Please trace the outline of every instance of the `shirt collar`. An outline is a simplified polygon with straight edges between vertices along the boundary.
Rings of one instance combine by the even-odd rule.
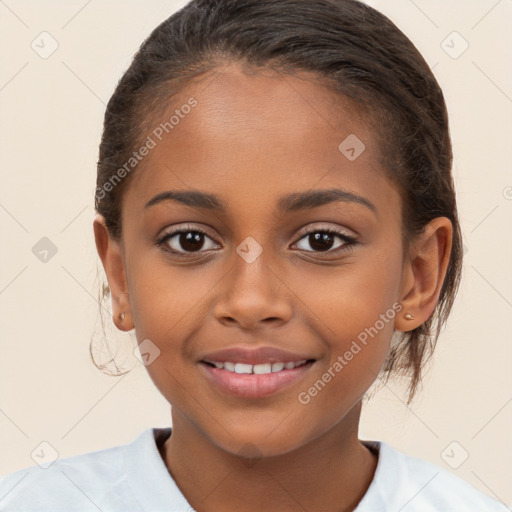
[[[184,497],[168,470],[160,453],[159,448],[171,434],[171,427],[165,428],[151,428],[144,431],[130,444],[125,452],[125,473],[132,491],[142,506],[142,510],[149,512],[190,512],[194,510]]]

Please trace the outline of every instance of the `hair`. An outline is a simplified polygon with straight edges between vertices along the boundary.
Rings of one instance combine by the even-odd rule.
[[[440,216],[448,217],[453,227],[452,249],[445,279],[435,308],[429,319],[414,330],[394,333],[398,337],[392,345],[382,371],[385,383],[392,374],[408,377],[408,404],[412,400],[422,376],[422,369],[430,357],[451,309],[461,277],[462,242],[451,170],[452,154],[447,111],[442,91],[428,65],[414,45],[395,24],[378,11],[356,0],[192,0],[154,29],[134,56],[130,66],[119,81],[106,109],[97,172],[96,211],[104,217],[110,236],[118,241],[121,235],[121,209],[123,192],[133,178],[134,171],[113,186],[108,187],[114,173],[124,165],[145,139],[150,122],[175,93],[183,88],[192,80],[213,71],[224,63],[235,62],[270,68],[285,73],[309,72],[314,79],[354,102],[361,113],[370,111],[374,116],[374,134],[379,140],[381,157],[388,175],[396,184],[402,200],[402,230],[404,249],[412,238],[422,232],[429,221]]]

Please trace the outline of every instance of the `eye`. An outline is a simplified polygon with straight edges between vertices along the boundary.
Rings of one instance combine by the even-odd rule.
[[[157,241],[157,245],[162,246],[163,249],[173,253],[185,255],[193,253],[199,253],[217,248],[218,246],[208,234],[200,228],[186,226],[167,233]]]
[[[347,249],[357,244],[356,239],[342,232],[332,228],[319,228],[305,232],[297,244],[302,251],[303,250],[309,252],[318,252],[337,253]],[[300,247],[301,242],[304,246]]]
[[[173,230],[165,234],[157,241],[157,245],[167,251],[178,255],[187,256],[216,249],[220,247],[203,229],[193,226],[185,226],[181,228]],[[342,232],[332,228],[321,228],[323,227],[305,232],[296,244],[300,249],[307,252],[330,253],[328,254],[337,253],[349,249],[357,243],[356,239]]]

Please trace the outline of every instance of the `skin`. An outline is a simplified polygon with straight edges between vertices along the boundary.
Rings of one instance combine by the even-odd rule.
[[[173,98],[171,112],[193,96],[199,103],[139,165],[123,196],[121,241],[112,240],[100,214],[94,221],[96,245],[110,284],[116,325],[124,332],[135,328],[139,343],[149,338],[161,353],[146,369],[157,387],[172,406],[173,433],[164,446],[164,462],[188,501],[198,511],[318,510],[353,510],[371,484],[378,458],[357,438],[362,397],[377,377],[388,352],[393,331],[412,330],[429,318],[437,301],[449,259],[452,231],[449,219],[437,218],[403,250],[401,235],[401,199],[382,167],[375,131],[347,98],[337,95],[304,73],[291,77],[232,63],[191,83]],[[211,385],[199,367],[198,359],[203,353],[235,346],[272,346],[308,355],[316,361],[297,384],[258,400],[231,396]],[[398,302],[404,308],[306,405],[296,398],[327,372],[358,336]],[[287,214],[277,210],[278,197],[292,193],[340,188],[371,201],[375,210],[357,202],[339,201]],[[155,242],[164,234],[187,224],[207,231],[203,247],[186,259],[166,251]],[[166,190],[198,190],[218,196],[226,205],[226,212],[214,212],[169,200],[145,209],[148,200]],[[351,247],[335,234],[324,252],[303,232],[320,233],[330,227],[357,239]],[[355,161],[348,160],[337,147],[350,134],[356,134],[367,148]],[[254,262],[248,264],[235,250],[250,235],[264,250]],[[185,254],[179,235],[167,241],[167,247]],[[413,314],[415,320],[405,320],[405,313]],[[154,125],[170,116],[166,112]]]

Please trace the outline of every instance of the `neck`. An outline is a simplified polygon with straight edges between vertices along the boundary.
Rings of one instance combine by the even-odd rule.
[[[359,402],[343,420],[332,429],[309,443],[283,455],[250,459],[225,451],[214,444],[173,409],[173,433],[164,445],[164,460],[174,480],[191,505],[199,511],[250,512],[265,510],[322,510],[353,511],[366,492],[372,480],[377,463],[377,456],[358,440],[358,426],[361,406]]]

